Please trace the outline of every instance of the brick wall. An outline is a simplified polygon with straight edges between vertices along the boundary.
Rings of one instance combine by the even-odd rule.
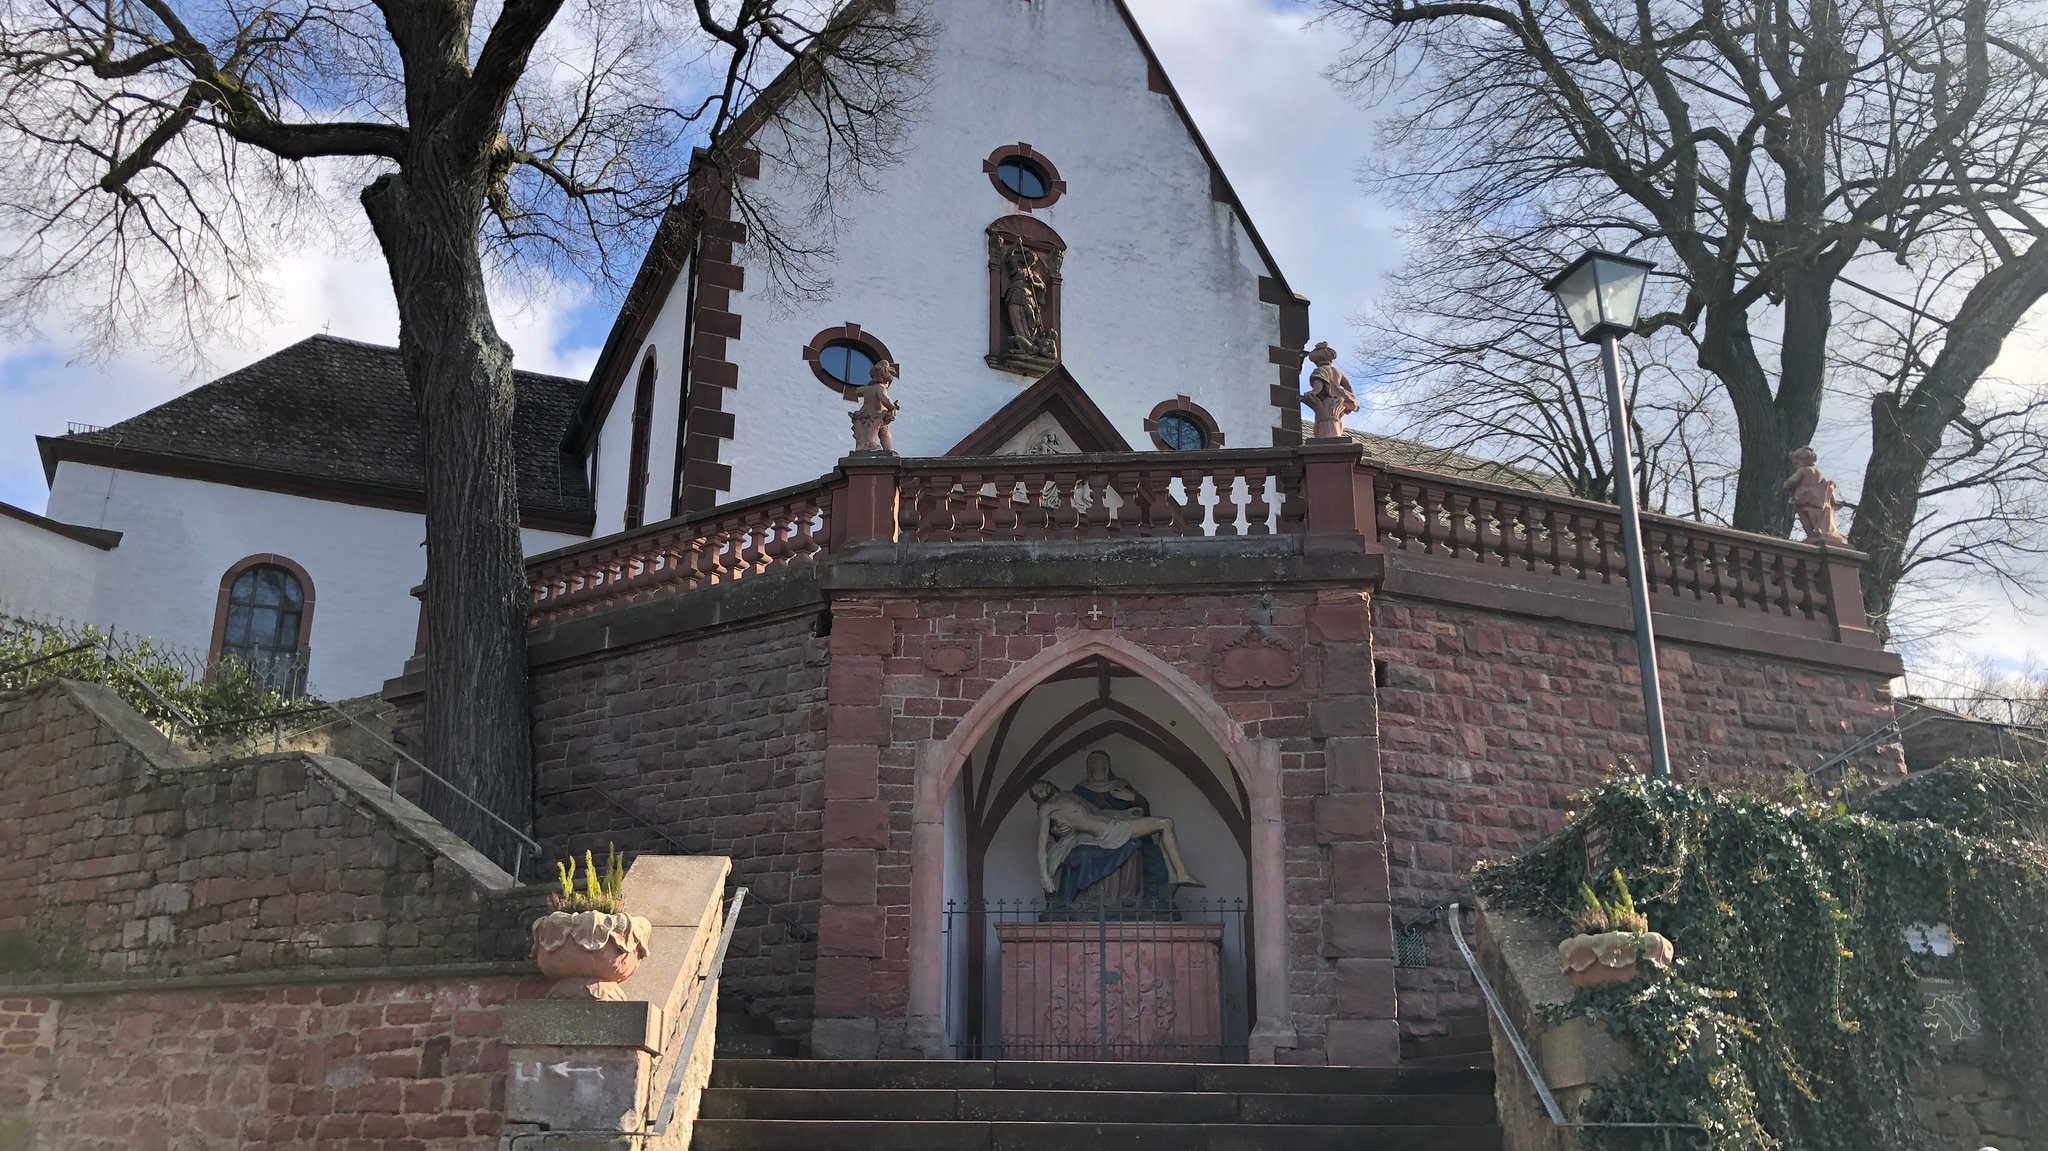
[[[1375,658],[1383,663],[1379,708],[1394,915],[1407,918],[1463,890],[1462,876],[1481,859],[1519,852],[1560,827],[1573,794],[1602,780],[1624,756],[1647,769],[1646,742],[1633,636],[1625,633],[1381,596],[1374,604]],[[1887,682],[1881,675],[1834,671],[1753,654],[1659,642],[1660,673],[1674,773],[1724,780],[1768,778],[1790,768],[1810,768],[1892,718]],[[1445,1016],[1476,1014],[1481,1007],[1453,947],[1435,933],[1429,967],[1398,972],[1405,1032],[1435,1034]],[[1874,775],[1903,769],[1894,744],[1859,762]]]
[[[496,1148],[502,1121],[505,1055],[496,1005],[541,994],[545,981],[507,977],[129,992],[0,1002],[0,1145],[8,1145],[9,1128],[44,1145],[84,1151],[176,1148],[203,1151],[254,1146]]]
[[[347,762],[297,753],[195,766],[165,751],[162,740],[106,687],[54,682],[0,699],[0,826],[10,829],[9,849],[0,853],[0,975],[16,982],[30,972],[55,983],[104,978],[523,959],[530,901],[503,897],[511,882],[458,839],[386,795],[376,781]]]
[[[536,671],[533,680],[536,769],[536,831],[550,858],[616,843],[621,849],[731,855],[733,883],[751,889],[721,980],[722,991],[752,1003],[761,1015],[796,1025],[811,1016],[812,969],[821,867],[819,840],[823,807],[826,640],[817,636],[819,615],[812,612],[737,628],[683,637]],[[588,788],[594,785],[677,841],[672,845]]]

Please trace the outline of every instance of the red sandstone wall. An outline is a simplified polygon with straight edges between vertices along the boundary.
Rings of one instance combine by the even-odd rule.
[[[761,1015],[794,1022],[809,1018],[821,867],[819,840],[823,808],[826,641],[816,635],[818,615],[811,613],[718,632],[662,641],[590,661],[538,669],[533,679],[537,835],[552,860],[569,851],[606,848],[730,855],[733,882],[751,890],[721,979],[721,990],[753,1002]],[[678,841],[676,849],[592,792],[576,789],[595,784]]]
[[[524,958],[524,904],[485,896],[438,852],[377,816],[366,799],[295,754],[197,766],[144,753],[162,742],[105,688],[54,682],[0,701],[0,822],[11,842],[0,854],[0,980],[38,972],[44,981],[417,964]],[[475,854],[444,832],[445,848]]]
[[[1332,737],[1366,744],[1373,729],[1367,604],[1358,593],[1296,591],[1261,598],[1241,591],[1205,595],[836,601],[833,610],[830,740],[826,769],[824,941],[818,961],[818,1014],[825,1018],[901,1020],[907,1009],[912,805],[920,744],[947,738],[978,701],[1009,673],[1056,641],[1092,625],[1085,613],[1100,604],[1116,634],[1170,664],[1207,689],[1248,738],[1281,743],[1289,963],[1299,1049],[1278,1052],[1283,1062],[1384,1062],[1392,1059],[1390,942],[1383,876],[1371,864],[1383,855],[1376,765],[1363,745],[1341,763],[1326,752]],[[1301,676],[1284,688],[1230,690],[1212,686],[1211,656],[1257,623],[1298,652]],[[946,675],[927,665],[927,653],[940,647],[968,649],[967,667]]]
[[[202,1151],[260,1147],[497,1148],[502,1121],[505,1057],[495,1004],[540,995],[546,982],[505,977],[473,980],[395,981],[127,993],[0,1001],[0,1145],[23,1146],[32,1126],[36,1146],[66,1147],[67,1151],[150,1151],[172,1147]],[[23,1142],[9,1143],[10,1125]]]
[[[1624,756],[1647,768],[1634,637],[1623,633],[1381,596],[1374,601],[1375,657],[1385,664],[1378,708],[1395,917],[1408,918],[1463,891],[1462,876],[1481,859],[1519,852],[1559,828],[1574,793],[1602,780]],[[1660,670],[1674,772],[1686,777],[1705,769],[1709,778],[1760,777],[1813,766],[1892,718],[1886,679],[1717,649],[1659,643]],[[1432,1035],[1445,1015],[1476,1014],[1481,1008],[1457,954],[1440,932],[1431,934],[1431,966],[1398,971],[1404,1032]],[[1866,772],[1902,771],[1903,763],[1894,744],[1860,762]]]

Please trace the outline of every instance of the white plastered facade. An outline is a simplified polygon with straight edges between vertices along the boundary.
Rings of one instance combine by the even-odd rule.
[[[74,565],[87,596],[22,594],[13,608],[117,628],[182,651],[205,655],[211,646],[221,580],[232,565],[254,554],[281,555],[303,568],[314,583],[308,685],[317,695],[336,700],[377,691],[414,652],[418,623],[417,602],[409,592],[425,578],[424,518],[421,514],[65,461],[53,480],[47,515],[58,522],[122,532],[120,545]],[[582,541],[579,535],[528,529],[522,535],[528,555]]]
[[[987,228],[1006,215],[1029,214],[1066,242],[1060,323],[1063,363],[1131,445],[1151,449],[1144,421],[1159,403],[1185,394],[1214,418],[1230,447],[1267,447],[1280,420],[1269,390],[1278,379],[1268,351],[1279,341],[1279,307],[1260,299],[1260,278],[1272,273],[1232,204],[1216,198],[1210,166],[1167,95],[1150,89],[1147,57],[1112,0],[946,0],[925,9],[941,30],[931,45],[928,88],[897,165],[879,172],[873,189],[848,192],[836,206],[828,291],[799,299],[777,287],[748,245],[738,248],[747,286],[732,297],[742,336],[725,344],[739,384],[723,398],[736,430],[719,450],[733,477],[721,503],[817,479],[850,450],[849,402],[817,378],[801,353],[820,332],[852,322],[877,339],[902,363],[894,446],[905,456],[942,456],[1036,379],[990,367]],[[1022,142],[1052,162],[1068,189],[1053,205],[1025,213],[992,185],[983,163],[997,148]],[[623,482],[636,354],[604,421],[598,449],[598,533],[622,528]],[[750,194],[783,205],[806,205],[814,174],[774,160],[788,150],[764,138],[762,168]],[[679,282],[652,325],[667,383],[670,347],[682,343],[687,293]],[[655,421],[656,442],[674,451],[673,411]],[[667,502],[669,472],[658,471],[648,518]]]

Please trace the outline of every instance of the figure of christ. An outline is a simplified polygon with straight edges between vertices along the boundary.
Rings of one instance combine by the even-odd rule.
[[[1156,843],[1167,871],[1163,882],[1190,887],[1206,886],[1187,870],[1171,818],[1140,814],[1137,808],[1101,809],[1074,792],[1063,792],[1048,780],[1033,783],[1030,794],[1039,809],[1038,850],[1042,887],[1055,906],[1068,906],[1079,893],[1110,875],[1148,839]],[[1100,849],[1100,853],[1088,852],[1085,861],[1073,858],[1081,848]]]

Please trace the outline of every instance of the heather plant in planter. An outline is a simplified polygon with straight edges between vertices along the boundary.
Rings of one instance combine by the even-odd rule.
[[[1590,884],[1581,884],[1579,900],[1571,915],[1571,925],[1577,933],[1559,944],[1559,955],[1564,974],[1574,987],[1585,988],[1632,982],[1646,970],[1665,971],[1671,968],[1675,949],[1665,936],[1649,930],[1648,918],[1637,909],[1625,880],[1618,869],[1611,874],[1616,896],[1605,902]]]
[[[557,980],[549,993],[551,997],[613,999],[625,998],[617,984],[631,976],[647,953],[652,929],[649,919],[626,913],[622,896],[624,861],[615,848],[609,848],[606,862],[601,870],[588,850],[583,857],[580,884],[577,861],[573,858],[557,864],[558,893],[550,900],[554,910],[533,922],[533,953],[543,973]]]

